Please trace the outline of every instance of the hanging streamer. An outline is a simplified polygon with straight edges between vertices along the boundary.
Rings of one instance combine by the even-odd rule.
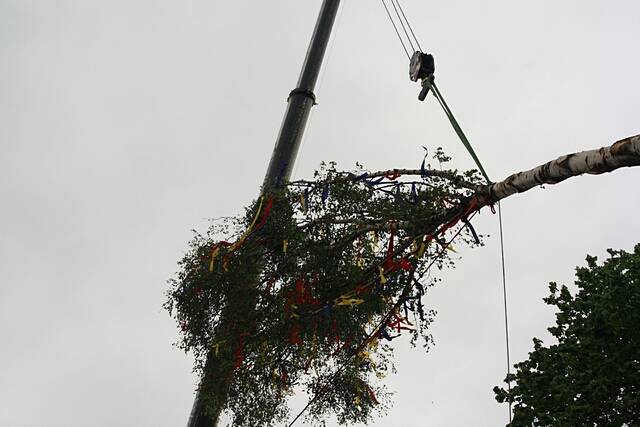
[[[272,195],[267,201],[262,217],[260,221],[256,227],[256,229],[260,229],[265,225],[268,218],[271,212],[274,202],[274,198]]]
[[[354,290],[356,295],[363,295],[371,292],[371,286],[370,286],[366,284],[357,284]]]
[[[217,356],[218,356],[221,344],[224,343],[224,339],[220,341],[216,342],[211,345],[211,349],[216,357]]]
[[[351,342],[351,337],[347,337],[347,339],[341,344],[340,345],[339,338],[338,336],[338,347],[335,352],[331,355],[332,357],[339,353],[340,351],[348,349]]]
[[[257,210],[255,215],[252,221],[247,229],[243,235],[230,247],[228,252],[231,253],[238,249],[244,242],[245,240],[252,231],[255,225],[258,220],[263,203],[264,199],[264,196],[261,196],[259,202]],[[268,200],[272,201],[272,198]]]
[[[385,284],[387,281],[387,279],[384,274],[385,269],[381,266],[378,267],[379,273],[379,279],[381,284]]]
[[[392,329],[396,329],[396,332],[400,333],[402,330],[406,330],[413,331],[416,329],[412,328],[413,324],[410,323],[406,317],[402,317],[397,314],[399,313],[394,313],[392,317],[393,319],[388,322],[386,326]]]
[[[376,405],[379,404],[379,403],[373,391],[369,385],[366,385],[367,390],[369,395],[370,400]]]
[[[243,362],[245,358],[244,351],[244,338],[246,334],[244,333],[240,334],[238,344],[235,349],[234,352],[234,364],[233,369],[235,370],[239,368]]]
[[[394,196],[395,202],[398,203],[402,201],[403,201],[402,195],[401,192],[400,186],[399,184],[395,186],[396,190]]]
[[[377,249],[378,243],[379,243],[379,239],[377,230],[373,230],[372,233],[372,241],[371,248],[374,253]]]
[[[341,295],[341,296],[337,298],[334,302],[335,306],[356,306],[361,304],[364,303],[364,300],[359,298],[355,298],[347,295]]]
[[[300,203],[302,210],[306,215],[307,212],[307,207],[304,193],[300,193]],[[305,191],[306,193],[306,190]]]
[[[300,317],[300,315],[295,311],[298,309],[298,305],[294,304],[289,304],[285,309],[285,314],[287,314],[290,318],[299,319]]]
[[[393,261],[392,259],[394,250],[394,238],[396,230],[395,223],[391,222],[389,226],[390,234],[388,246],[387,253],[384,266],[385,266],[385,271],[387,271],[392,267]]]
[[[384,326],[380,328],[377,334],[378,339],[383,338],[387,340],[387,341],[391,341],[396,338],[400,336],[399,334],[394,336],[391,336],[386,329]]]
[[[302,340],[300,336],[301,330],[301,326],[297,323],[295,323],[291,328],[290,332],[290,336],[289,340],[290,344],[295,345],[300,345],[302,344]]]
[[[383,181],[385,177],[383,176],[381,177],[373,179],[375,178],[365,181],[367,185],[372,186],[372,187],[379,184]]]
[[[480,244],[480,240],[474,228],[470,222],[467,218],[462,218],[461,220],[465,225],[471,233],[473,237],[476,244]]]
[[[218,255],[220,251],[220,247],[217,245],[215,245],[213,251],[212,249],[211,260],[209,266],[209,272],[212,272],[214,269],[214,264],[215,260]]]
[[[429,176],[426,167],[426,160],[428,156],[428,150],[425,146],[421,147],[425,149],[425,154],[421,164],[420,171],[421,169],[421,178],[426,178]]]
[[[329,196],[329,184],[327,183],[325,183],[322,194],[321,199],[323,206],[324,206]]]

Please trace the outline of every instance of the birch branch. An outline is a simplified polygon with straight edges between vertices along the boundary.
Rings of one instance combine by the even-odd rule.
[[[482,185],[475,184],[466,180],[455,171],[447,170],[426,169],[423,171],[419,169],[400,169],[396,168],[383,171],[368,172],[366,178],[368,179],[392,175],[398,174],[402,176],[421,176],[423,172],[428,176],[433,176],[449,180],[455,186],[477,191],[481,189]],[[346,181],[351,181],[356,177],[351,173],[340,173],[339,175],[327,181],[329,182]],[[299,180],[288,183],[289,186],[306,186],[313,185],[309,181],[303,180]]]

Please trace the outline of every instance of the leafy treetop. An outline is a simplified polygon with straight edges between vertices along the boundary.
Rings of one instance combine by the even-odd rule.
[[[556,324],[547,330],[558,340],[557,344],[544,346],[540,339],[534,338],[534,349],[526,360],[515,365],[517,372],[506,377],[505,381],[516,383],[509,391],[499,387],[494,388],[498,402],[514,402],[513,426],[577,426],[606,425],[610,426],[637,425],[640,419],[640,243],[631,254],[621,250],[608,250],[609,256],[602,265],[597,265],[597,257],[587,256],[587,266],[577,268],[576,292],[573,296],[567,287],[550,283],[550,296],[544,299],[546,303],[557,307]]]
[[[413,346],[419,339],[427,350],[432,341],[428,328],[436,312],[422,306],[426,289],[438,281],[432,270],[452,266],[451,241],[474,246],[483,244],[468,220],[476,211],[472,208],[460,210],[482,181],[475,170],[463,173],[431,168],[424,160],[419,170],[398,170],[370,173],[358,165],[352,172],[338,172],[335,163],[323,164],[312,180],[296,181],[266,193],[246,209],[245,215],[212,222],[206,234],[195,233],[175,278],[171,280],[166,307],[179,323],[182,337],[178,347],[195,355],[197,371],[203,374],[200,395],[212,416],[227,410],[237,426],[273,425],[288,417],[287,399],[298,386],[314,397],[305,415],[319,423],[334,413],[341,423],[368,422],[375,411],[384,411],[390,402],[388,392],[376,382],[393,369],[391,340],[403,333],[410,334]],[[441,165],[450,160],[439,148],[433,157]]]

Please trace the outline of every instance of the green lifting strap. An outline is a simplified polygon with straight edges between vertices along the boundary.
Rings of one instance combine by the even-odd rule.
[[[463,144],[475,162],[480,171],[489,184],[492,183],[471,145],[448,106],[434,82],[430,81],[430,78],[423,79],[423,85],[425,85],[431,90],[443,109],[454,129]]]

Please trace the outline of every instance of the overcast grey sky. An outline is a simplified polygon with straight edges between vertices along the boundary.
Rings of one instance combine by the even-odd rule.
[[[204,229],[207,218],[236,214],[258,193],[284,110],[287,94],[294,87],[321,0],[147,1],[0,0],[0,342],[0,425],[9,427],[128,426],[177,426],[186,424],[196,380],[191,373],[191,359],[171,346],[178,336],[174,323],[161,308],[166,286],[193,228]],[[438,84],[494,181],[569,152],[602,146],[640,132],[640,54],[640,3],[636,0],[586,1],[452,0],[445,2],[404,0],[404,5],[423,47],[435,55]],[[425,146],[443,146],[461,169],[474,166],[433,98],[417,102],[418,86],[407,79],[407,62],[379,1],[345,0],[317,92],[318,99],[294,174],[307,177],[321,160],[334,160],[347,169],[359,160],[368,168],[418,167]],[[504,426],[507,410],[494,401],[491,389],[503,379],[505,370],[497,217],[485,211],[474,221],[479,232],[492,234],[484,248],[462,251],[458,268],[426,296],[426,303],[439,311],[433,331],[437,346],[429,353],[410,349],[406,339],[398,343],[398,373],[386,383],[397,392],[395,408],[375,426]],[[640,239],[638,170],[627,169],[605,176],[579,178],[508,199],[503,203],[513,361],[525,359],[533,336],[545,337],[554,315],[542,302],[550,280],[568,283],[587,253],[602,255],[607,247],[631,249]]]

